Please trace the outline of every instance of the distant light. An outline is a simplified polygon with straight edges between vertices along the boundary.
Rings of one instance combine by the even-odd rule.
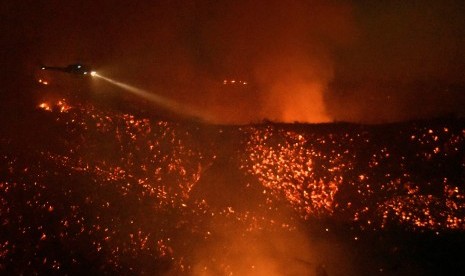
[[[77,68],[81,68],[81,65],[78,65]]]
[[[39,83],[43,85],[48,85],[49,84],[48,81],[42,80],[44,79],[39,79],[38,82]]]
[[[90,75],[92,76],[96,76],[97,74],[97,72],[95,71],[91,71]]]
[[[89,73],[86,71],[85,70],[84,75],[87,75]]]

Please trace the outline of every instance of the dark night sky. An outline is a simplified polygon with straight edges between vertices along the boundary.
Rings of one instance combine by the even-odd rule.
[[[453,114],[463,114],[465,74],[465,3],[461,1],[238,1],[61,1],[19,1],[5,0],[0,3],[0,61],[3,65],[1,79],[5,84],[5,95],[15,95],[16,89],[40,62],[55,65],[64,65],[78,61],[93,65],[106,75],[172,98],[189,105],[206,108],[222,122],[239,122],[256,121],[265,118],[288,121],[295,120],[313,122],[340,120],[379,122]],[[243,91],[225,90],[220,84],[224,78],[245,78],[253,88]]]

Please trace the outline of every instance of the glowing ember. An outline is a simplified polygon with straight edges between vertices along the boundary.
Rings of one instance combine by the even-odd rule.
[[[45,103],[41,103],[38,107],[46,111],[52,111],[52,110],[49,104],[44,102]]]
[[[363,243],[366,238],[364,231],[381,231],[392,226],[402,227],[410,231],[428,231],[435,233],[465,230],[465,191],[463,175],[464,167],[465,129],[451,126],[426,127],[413,125],[398,132],[381,131],[373,127],[343,127],[339,129],[284,127],[277,125],[262,125],[232,128],[192,125],[140,118],[135,115],[97,109],[91,105],[72,104],[68,99],[39,103],[37,111],[46,115],[41,124],[49,127],[25,147],[16,147],[13,140],[0,137],[0,219],[3,234],[0,240],[0,271],[23,255],[38,256],[16,272],[68,272],[87,265],[90,260],[98,260],[100,267],[95,272],[154,274],[169,270],[176,274],[212,273],[217,274],[241,274],[266,272],[270,248],[260,238],[286,233],[292,236],[298,235],[301,223],[333,220],[352,225],[347,237],[352,242]],[[338,231],[335,226],[320,223],[321,232],[329,235]],[[307,267],[318,267],[301,256],[308,256],[308,252],[300,252],[298,263],[307,263]],[[251,253],[242,253],[240,266],[232,256],[245,248]],[[60,254],[50,249],[65,250],[68,254]],[[289,252],[281,253],[277,253],[296,257]]]

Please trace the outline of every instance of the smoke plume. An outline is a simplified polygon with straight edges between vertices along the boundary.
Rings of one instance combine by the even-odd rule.
[[[323,122],[331,120],[326,111],[322,93],[333,76],[333,50],[351,40],[353,31],[353,23],[350,6],[336,1],[189,1],[161,1],[149,5],[138,1],[129,6],[114,2],[103,1],[98,3],[84,1],[58,9],[56,17],[39,18],[42,28],[48,31],[42,34],[38,43],[41,59],[53,65],[68,64],[77,60],[95,65],[102,74],[177,101],[182,104],[207,110],[217,123],[241,123],[256,122],[265,119],[281,121]],[[44,5],[44,14],[48,13]],[[239,81],[234,84],[228,81]]]
[[[35,1],[3,1],[0,7],[0,36],[3,46],[1,81],[7,85],[3,98],[9,101],[18,95],[18,83],[25,83],[18,75],[38,67],[40,63],[62,66],[77,62],[89,64],[105,76],[177,102],[181,105],[204,111],[217,123],[249,123],[265,119],[283,121],[321,122],[330,121],[385,122],[448,115],[463,116],[465,55],[462,50],[464,46],[465,25],[463,1],[412,1],[399,5],[392,2],[299,0],[289,1],[221,1],[199,0],[191,1],[169,0],[154,1],[137,0],[128,5],[126,1],[62,1],[39,0]],[[123,97],[115,106],[127,105],[128,97]],[[124,93],[112,87],[107,91],[116,94]],[[147,107],[158,111],[157,106]]]

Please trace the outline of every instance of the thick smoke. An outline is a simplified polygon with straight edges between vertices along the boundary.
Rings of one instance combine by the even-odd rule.
[[[290,232],[286,230],[264,231],[256,231],[249,233],[227,223],[215,225],[215,229],[222,230],[222,235],[209,244],[197,248],[194,256],[196,263],[193,269],[193,275],[197,276],[224,275],[268,275],[272,276],[287,275],[326,275],[318,271],[320,266],[329,275],[351,275],[352,268],[350,262],[350,258],[344,255],[344,250],[348,249],[335,239],[329,238],[324,241],[309,238],[307,233],[303,233],[297,230]]]
[[[192,1],[164,1],[148,4],[136,2],[129,7],[116,2],[106,3],[102,2],[89,4],[84,1],[55,10],[58,16],[43,18],[44,31],[38,44],[42,51],[41,59],[54,64],[67,64],[76,60],[97,65],[100,72],[104,75],[173,99],[183,104],[207,110],[217,123],[241,123],[256,122],[265,119],[281,121],[323,122],[331,120],[326,111],[322,94],[333,75],[332,51],[350,40],[353,32],[353,25],[350,7],[333,1]],[[222,84],[224,80],[246,81],[247,85]]]
[[[207,92],[207,98],[220,94],[223,100],[217,103],[220,110],[214,110],[219,118],[228,121],[248,122],[264,119],[292,122],[292,121],[321,122],[330,120],[325,111],[322,94],[333,75],[332,48],[348,40],[347,35],[338,36],[339,32],[352,31],[344,25],[351,25],[349,8],[339,4],[329,4],[322,1],[294,1],[290,2],[276,1],[261,3],[247,1],[230,5],[218,5],[218,7],[202,7],[201,9],[212,9],[203,15],[196,37],[200,53],[197,60],[202,68],[206,69],[214,79],[229,78],[247,79],[251,87],[243,90],[242,95],[234,95],[233,91],[229,92],[221,87]],[[242,110],[253,110],[253,112],[246,112],[247,116],[238,116],[226,117],[238,106],[243,106]]]
[[[53,65],[66,65],[78,61],[92,65],[103,75],[174,100],[180,104],[207,111],[214,122],[233,123],[246,123],[264,120],[319,122],[332,121],[383,122],[448,115],[463,115],[465,56],[462,50],[465,46],[465,5],[460,0],[434,1],[410,1],[401,5],[389,2],[358,1],[211,1],[205,0],[187,1],[132,1],[129,6],[126,1],[55,1],[45,0],[16,2],[6,0],[0,6],[0,34],[3,47],[1,80],[13,87],[3,98],[10,100],[10,95],[17,95],[18,73],[36,68],[41,63]],[[245,80],[248,85],[224,85],[223,80]],[[109,87],[108,92],[120,95],[124,92]],[[124,106],[127,97],[120,101]]]

